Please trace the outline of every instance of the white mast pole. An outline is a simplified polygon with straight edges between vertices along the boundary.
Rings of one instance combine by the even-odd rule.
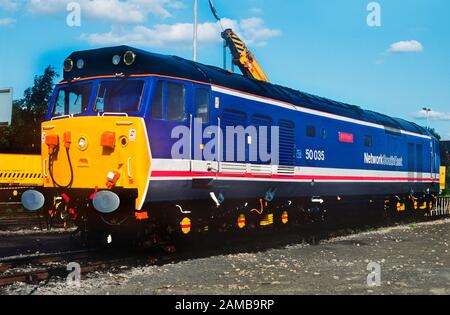
[[[196,62],[197,62],[197,54],[198,36],[198,0],[194,0],[194,18],[193,45],[193,61]]]

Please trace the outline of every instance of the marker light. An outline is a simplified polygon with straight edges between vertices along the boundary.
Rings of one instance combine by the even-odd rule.
[[[79,59],[77,62],[77,68],[81,70],[82,69],[84,68],[85,63],[83,59]]]
[[[56,147],[58,147],[59,143],[59,138],[57,134],[49,134],[51,135],[46,135],[45,139],[45,143],[48,147],[49,154],[53,155],[52,154],[55,152]]]
[[[117,66],[118,65],[120,64],[121,58],[119,55],[114,55],[112,59],[112,63]]]
[[[115,132],[104,132],[101,136],[101,145],[105,148],[107,148],[113,150],[115,149],[115,141],[116,143],[115,136]]]
[[[87,149],[88,143],[86,138],[82,137],[78,140],[78,145],[79,149],[84,151],[85,150]]]
[[[67,58],[64,62],[64,69],[66,72],[70,72],[73,68],[73,60],[69,58]]]
[[[121,174],[120,173],[116,171],[112,171],[107,174],[106,181],[106,185],[108,189],[112,189],[117,183],[121,176]]]
[[[136,57],[136,54],[132,51],[127,51],[124,55],[124,63],[128,66],[132,65],[135,61]]]
[[[64,144],[65,148],[69,149],[72,142],[71,132],[68,131],[64,133]]]

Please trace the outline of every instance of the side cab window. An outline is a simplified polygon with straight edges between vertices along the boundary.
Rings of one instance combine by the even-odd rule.
[[[158,80],[156,84],[151,106],[151,114],[152,118],[157,120],[180,121],[186,120],[186,86],[182,83]]]
[[[195,118],[197,119],[201,119],[203,124],[209,124],[210,122],[210,93],[208,89],[206,88],[196,88],[195,91],[195,103],[194,101],[195,109]]]

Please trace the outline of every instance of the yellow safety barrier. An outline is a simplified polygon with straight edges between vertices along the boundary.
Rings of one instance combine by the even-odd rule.
[[[40,155],[29,155],[7,154],[0,154],[0,186],[9,186],[30,187],[43,186],[42,160]]]
[[[446,186],[446,168],[445,166],[441,166],[440,169],[440,188],[441,190],[445,190]]]

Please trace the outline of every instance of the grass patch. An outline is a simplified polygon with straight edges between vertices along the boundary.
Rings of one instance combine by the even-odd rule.
[[[410,225],[409,223],[409,228],[413,229],[417,228],[417,223],[411,223]]]

